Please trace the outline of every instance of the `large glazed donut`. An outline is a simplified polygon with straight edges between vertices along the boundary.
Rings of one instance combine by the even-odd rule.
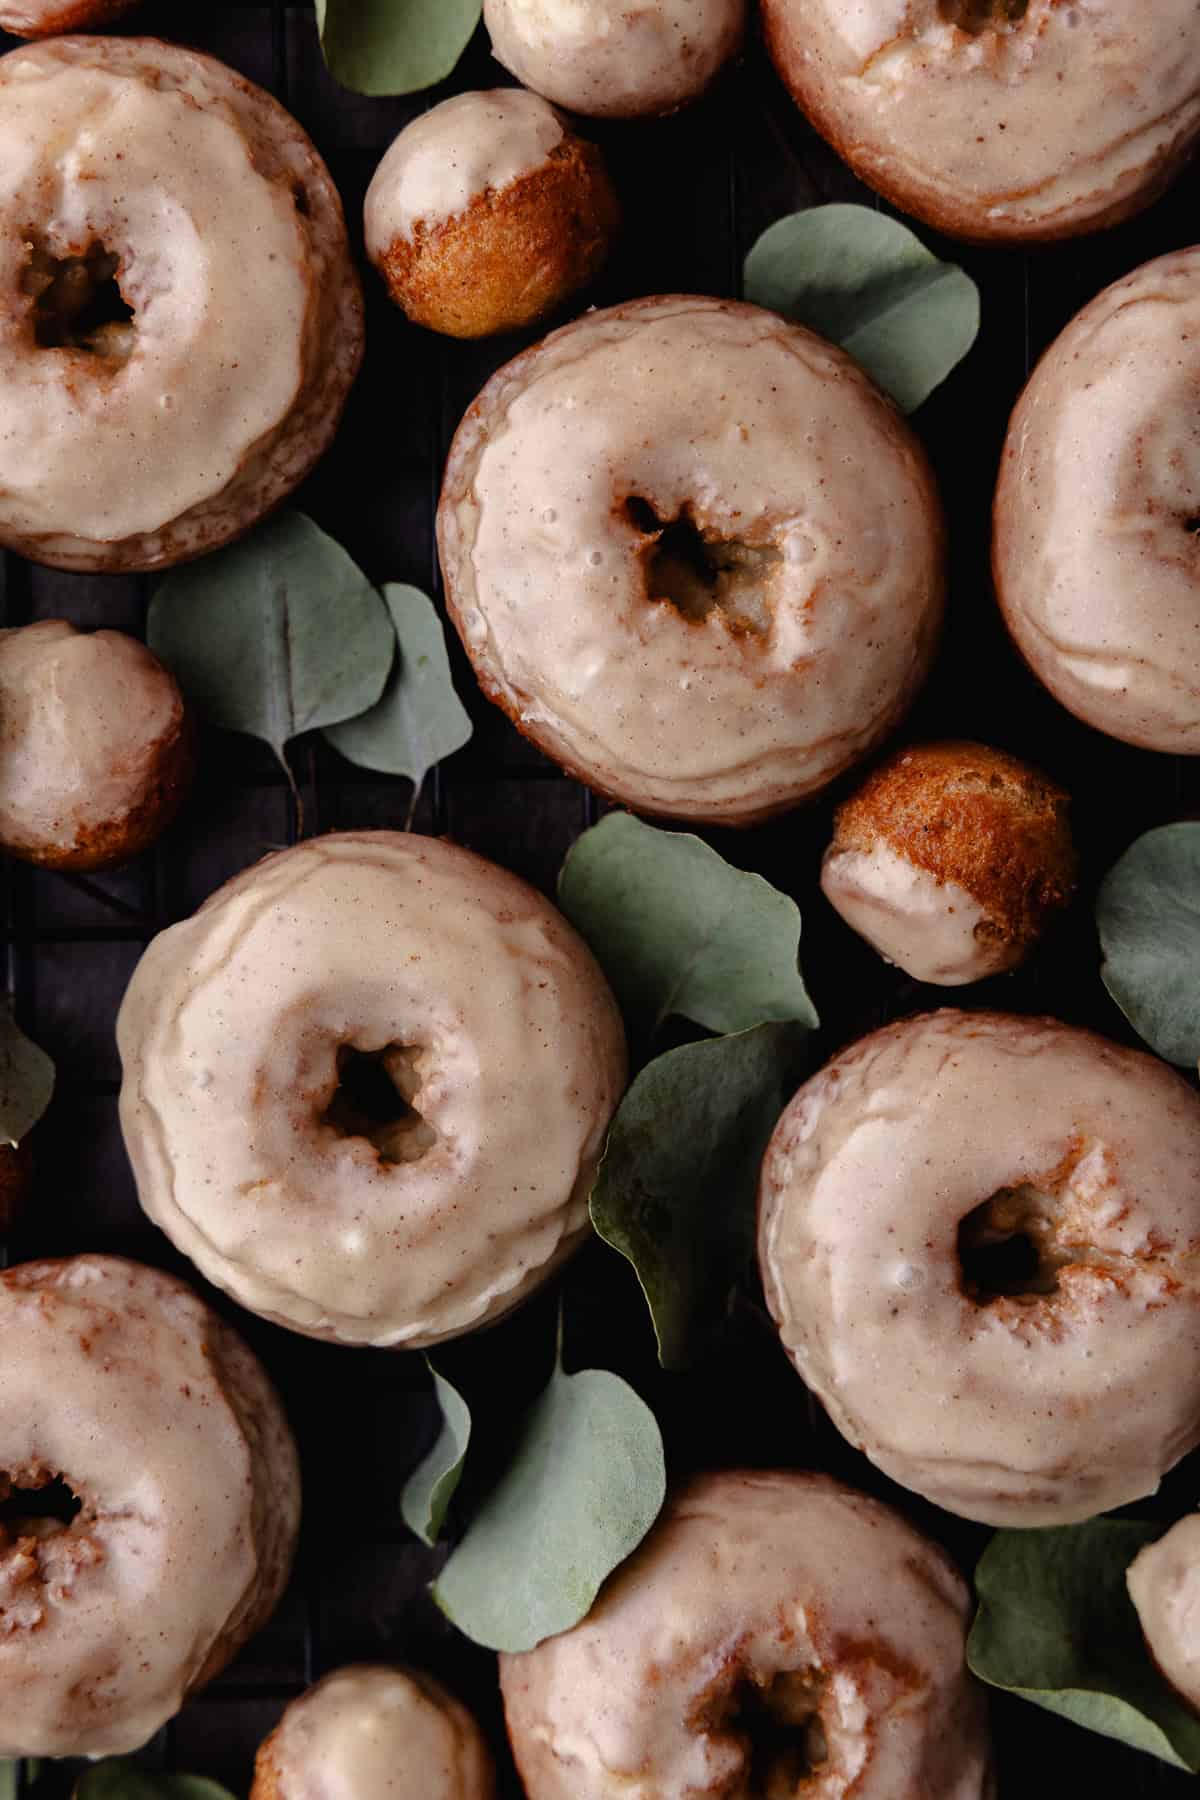
[[[0,545],[66,568],[109,570],[157,567],[198,555],[244,531],[295,486],[329,443],[362,353],[361,298],[337,193],[313,144],[276,101],[209,57],[150,39],[67,37],[12,51],[0,60],[0,319]]]
[[[781,1118],[763,1162],[758,1250],[766,1294],[786,1351],[845,1436],[890,1476],[955,1513],[997,1525],[1035,1526],[1076,1521],[1145,1496],[1200,1437],[1200,1099],[1178,1075],[1152,1058],[1050,1020],[946,1010],[891,1026],[850,1047],[801,1089]]]
[[[1195,0],[854,0],[763,0],[765,34],[776,68],[798,104],[859,175],[900,207],[949,233],[978,241],[1056,239],[1116,224],[1155,199],[1191,154],[1200,128],[1200,21]]]
[[[584,944],[543,897],[506,871],[444,841],[381,831],[329,835],[267,858],[218,890],[193,918],[159,935],[135,971],[116,1027],[124,1070],[121,1119],[143,1207],[209,1277],[250,1309],[307,1334],[349,1342],[412,1348],[458,1335],[502,1315],[542,1282],[587,1231],[589,1189],[625,1076],[623,1033],[613,997]]]
[[[1102,293],[1071,322],[1040,362],[1013,413],[995,501],[994,568],[997,592],[1010,632],[1033,670],[1062,704],[1097,729],[1142,748],[1182,754],[1200,754],[1200,503],[1200,247],[1157,258]]]
[[[901,416],[845,354],[807,331],[757,307],[679,295],[639,301],[583,317],[508,364],[491,379],[459,428],[446,469],[437,530],[451,613],[485,690],[544,751],[593,787],[647,813],[739,825],[762,819],[812,795],[874,745],[896,724],[929,666],[942,610],[943,538],[939,502],[923,453]]]
[[[529,1800],[731,1800],[736,1797],[879,1800],[978,1800],[993,1792],[985,1706],[965,1669],[966,1588],[941,1551],[887,1508],[821,1475],[732,1472],[698,1477],[670,1502],[645,1544],[610,1580],[584,1623],[525,1654],[501,1657],[501,1679],[512,1747]]]
[[[427,1674],[381,1665],[345,1667],[324,1678],[287,1708],[279,1725],[258,1751],[251,1800],[494,1800],[495,1769],[479,1728],[465,1707]]]
[[[0,29],[24,38],[35,38],[68,32],[90,31],[107,26],[136,4],[138,0],[0,0]]]
[[[183,1283],[120,1258],[81,1256],[18,1266],[0,1275],[0,1332],[5,1364],[0,1390],[0,1756],[93,1756],[135,1749],[145,1743],[195,1689],[212,1678],[270,1615],[286,1584],[299,1523],[299,1476],[296,1453],[277,1399],[258,1363],[237,1337]],[[79,1503],[73,1520],[55,1518],[40,1504],[58,1481]]]

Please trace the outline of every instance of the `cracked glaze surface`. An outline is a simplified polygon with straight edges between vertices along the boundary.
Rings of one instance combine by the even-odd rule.
[[[1200,755],[1200,410],[1200,248],[1157,258],[1103,292],[1072,321],[1039,363],[1012,417],[996,496],[994,556],[997,590],[1009,629],[1033,670],[1063,704],[1095,728],[1145,749]]]
[[[1018,11],[1003,0],[973,0],[764,0],[765,33],[774,61],[796,100],[858,173],[901,206],[945,230],[978,239],[1058,237],[1117,222],[1155,197],[1188,155],[1200,130],[1200,0],[1032,0]]]
[[[584,1622],[523,1655],[501,1656],[501,1679],[511,1740],[528,1800],[715,1800],[802,1793],[810,1800],[980,1799],[992,1792],[986,1708],[964,1665],[967,1589],[942,1552],[887,1508],[821,1475],[735,1472],[700,1476],[672,1498],[644,1545],[608,1582]],[[806,1780],[795,1752],[807,1719],[816,1713],[825,1753]],[[737,1716],[751,1694],[772,1718]],[[771,1768],[773,1726],[786,1726]]]
[[[143,1207],[204,1273],[252,1310],[310,1334],[348,1342],[412,1348],[459,1334],[501,1315],[543,1280],[588,1230],[587,1201],[603,1138],[626,1078],[623,1033],[614,1000],[584,943],[550,904],[518,878],[464,849],[419,835],[367,831],[324,836],[265,859],[219,889],[195,916],[157,936],[135,971],[117,1022],[122,1064],[121,1120]],[[339,1082],[338,1051],[350,1048],[367,1055],[407,1049],[393,1075],[424,1123],[417,1155],[388,1161],[366,1136],[337,1129],[326,1117]]]
[[[865,753],[897,722],[924,675],[934,648],[944,598],[941,511],[924,455],[899,413],[840,350],[769,312],[729,302],[673,295],[586,315],[498,371],[461,424],[448,463],[439,512],[439,544],[451,613],[485,689],[544,751],[597,788],[642,810],[667,816],[746,824],[808,797]],[[652,588],[656,542],[645,512],[665,521],[688,518],[713,545],[735,546],[744,567],[722,578],[731,597],[694,619]],[[738,595],[752,594],[758,626],[735,614]]]
[[[1200,1099],[1178,1075],[1150,1057],[1051,1021],[947,1010],[905,1021],[854,1044],[801,1089],[780,1120],[764,1161],[760,1191],[759,1253],[767,1299],[789,1356],[845,1436],[890,1476],[953,1512],[996,1525],[1034,1526],[1082,1519],[1153,1493],[1161,1476],[1200,1440]],[[1047,1252],[1057,1266],[1057,1292],[977,1301],[967,1293],[957,1251],[957,1230],[966,1216],[994,1196],[1028,1187],[1046,1198]]]
[[[1164,1676],[1193,1707],[1200,1708],[1200,1514],[1186,1515],[1161,1537],[1138,1553],[1127,1571],[1127,1586],[1152,1657]]]
[[[282,1410],[259,1365],[232,1332],[182,1284],[163,1273],[112,1257],[80,1256],[59,1262],[25,1263],[0,1275],[0,1340],[4,1347],[4,1376],[0,1386],[0,1501],[14,1488],[40,1488],[60,1475],[83,1505],[66,1530],[40,1518],[29,1529],[0,1512],[0,1756],[96,1755],[136,1750],[178,1709],[188,1691],[214,1675],[273,1609],[287,1580],[298,1523],[300,1474]]]
[[[479,1728],[462,1704],[426,1674],[381,1665],[358,1665],[332,1672],[288,1707],[278,1727],[260,1750],[251,1800],[493,1800],[495,1785],[492,1762]]]

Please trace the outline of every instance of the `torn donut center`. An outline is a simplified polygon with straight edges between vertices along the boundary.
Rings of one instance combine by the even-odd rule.
[[[943,20],[974,36],[990,30],[1008,28],[1021,23],[1028,10],[1029,0],[938,0],[938,10]]]
[[[962,1288],[967,1297],[980,1306],[1005,1297],[1034,1301],[1059,1291],[1059,1272],[1073,1257],[1054,1242],[1056,1203],[1053,1197],[1028,1184],[1000,1190],[965,1216],[958,1227],[958,1253]]]
[[[23,1538],[48,1538],[67,1530],[82,1510],[82,1502],[62,1476],[46,1472],[43,1478],[29,1471],[22,1471],[20,1485],[5,1471],[0,1470],[0,1551]]]
[[[22,294],[32,299],[34,337],[39,348],[84,350],[114,365],[124,364],[133,350],[136,334],[133,310],[123,297],[118,280],[120,258],[95,240],[83,255],[57,258],[35,238],[26,244],[26,259],[21,281]]]
[[[646,498],[631,495],[624,504],[625,518],[644,541],[640,551],[648,600],[669,603],[687,620],[702,622],[715,610],[722,613],[731,629],[764,636],[770,628],[770,581],[783,560],[782,552],[771,545],[754,545],[737,538],[724,538],[697,525],[687,505],[672,519],[662,518]]]
[[[830,1754],[820,1710],[825,1695],[825,1678],[818,1670],[779,1673],[764,1684],[747,1677],[733,1690],[732,1711],[724,1722],[725,1728],[744,1736],[748,1743],[749,1767],[744,1792],[748,1800],[790,1800],[803,1793],[806,1784],[823,1771]]]
[[[418,1110],[415,1103],[423,1082],[417,1065],[423,1047],[391,1043],[381,1050],[367,1053],[349,1045],[338,1046],[337,1055],[338,1084],[320,1122],[342,1137],[364,1139],[374,1147],[381,1161],[388,1163],[411,1163],[420,1159],[438,1141],[438,1134]]]

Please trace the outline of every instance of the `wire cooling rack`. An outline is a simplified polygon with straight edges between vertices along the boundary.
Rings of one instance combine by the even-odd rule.
[[[1145,219],[1094,240],[1030,254],[936,246],[965,264],[983,288],[985,320],[977,348],[915,420],[941,477],[952,529],[953,597],[943,657],[907,728],[913,736],[973,735],[1040,762],[1075,794],[1086,890],[1070,920],[1029,970],[955,999],[1051,1013],[1130,1039],[1099,983],[1089,901],[1100,874],[1138,831],[1196,810],[1195,766],[1122,748],[1069,719],[1029,677],[1006,641],[988,588],[987,531],[991,489],[1008,412],[1034,359],[1086,299],[1144,259],[1191,241],[1198,180],[1192,173]],[[297,1575],[276,1619],[147,1752],[164,1765],[212,1775],[245,1793],[254,1748],[309,1680],[349,1659],[391,1657],[429,1666],[473,1704],[503,1757],[494,1661],[451,1632],[424,1594],[437,1560],[401,1527],[397,1494],[434,1427],[421,1358],[312,1344],[251,1319],[211,1292],[274,1373],[302,1447],[306,1516]],[[189,913],[223,880],[296,833],[287,787],[269,755],[248,739],[209,735],[197,790],[166,840],[128,869],[83,880],[7,865],[2,874],[7,975],[20,1023],[56,1058],[60,1085],[38,1135],[35,1203],[7,1246],[10,1259],[105,1249],[195,1276],[139,1212],[116,1123],[115,1011],[141,948],[158,928]],[[766,224],[794,208],[833,198],[876,202],[797,116],[756,48],[705,104],[673,121],[597,128],[628,211],[623,243],[591,298],[600,304],[661,291],[736,294],[742,256]],[[736,1464],[819,1466],[891,1500],[969,1564],[987,1537],[892,1487],[841,1441],[792,1375],[753,1302],[737,1314],[728,1351],[688,1378],[662,1376],[636,1286],[618,1257],[592,1245],[565,1276],[569,1363],[614,1366],[637,1384],[661,1416],[672,1471]],[[432,525],[441,468],[455,424],[489,373],[527,340],[455,345],[409,328],[368,279],[368,359],[336,445],[297,499],[375,577],[439,588]],[[359,250],[361,199],[379,157],[406,120],[449,92],[506,82],[480,33],[451,82],[411,101],[369,101],[337,89],[322,66],[311,7],[226,0],[158,0],[135,15],[136,28],[207,49],[276,94],[307,127],[333,169]],[[551,890],[559,862],[596,807],[483,701],[455,644],[455,677],[476,724],[472,743],[431,776],[416,816],[417,830],[448,834]],[[761,871],[797,897],[805,914],[804,966],[824,1021],[814,1059],[867,1029],[938,999],[881,963],[834,919],[815,891],[834,796],[824,804],[747,834],[710,833],[726,857]],[[1065,1777],[1095,1795],[1183,1795],[1186,1779],[1020,1705],[996,1704],[1003,1800],[1059,1800]],[[474,1395],[483,1462],[546,1374],[556,1299],[546,1296],[486,1336],[445,1350],[441,1361]],[[143,634],[150,580],[62,574],[8,556],[1,575],[4,624],[56,616]],[[403,824],[407,784],[359,772],[319,742],[294,752],[309,831]],[[1155,1505],[1167,1517],[1197,1504],[1195,1469],[1184,1466]],[[63,1791],[69,1774],[50,1769],[37,1793]],[[506,1765],[504,1795],[520,1793]]]

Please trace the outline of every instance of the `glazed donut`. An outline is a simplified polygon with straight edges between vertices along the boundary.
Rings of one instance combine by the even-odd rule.
[[[48,868],[83,870],[113,866],[141,852],[165,830],[177,813],[194,769],[194,731],[174,678],[140,641],[107,629],[83,634],[61,619],[0,631],[0,849]]]
[[[1162,1475],[1200,1441],[1200,1097],[1163,1063],[1050,1020],[946,1010],[894,1024],[850,1047],[800,1089],[777,1125],[762,1166],[758,1255],[766,1294],[786,1351],[844,1436],[892,1478],[958,1515],[996,1525],[1029,1527],[1078,1521],[1153,1493]]]
[[[700,1476],[673,1498],[638,1553],[611,1578],[583,1623],[524,1654],[501,1656],[501,1682],[514,1756],[529,1800],[609,1800],[618,1791],[633,1800],[703,1800],[754,1794],[779,1800],[802,1793],[813,1800],[891,1800],[920,1795],[945,1800],[978,1800],[993,1793],[985,1703],[965,1670],[968,1592],[942,1552],[891,1510],[821,1475],[733,1472]]]
[[[1014,968],[1027,957],[1053,913],[1069,903],[1075,888],[1076,859],[1067,818],[1068,796],[1033,768],[1002,752],[974,743],[950,742],[911,747],[890,757],[837,812],[835,834],[822,863],[821,889],[843,919],[885,958],[916,979],[944,986],[962,985]]]
[[[997,593],[1010,633],[1036,675],[1064,706],[1098,730],[1142,748],[1180,754],[1200,754],[1200,648],[1195,625],[1200,596],[1200,433],[1194,400],[1200,379],[1200,247],[1153,260],[1099,295],[1071,322],[1038,365],[1012,416],[996,496],[993,559]]]
[[[501,1316],[542,1282],[587,1233],[589,1190],[625,1076],[624,1038],[614,999],[584,944],[544,898],[506,871],[446,842],[400,833],[369,831],[330,835],[268,857],[219,889],[193,918],[158,935],[135,971],[118,1018],[122,1124],[143,1207],[208,1277],[253,1311],[306,1334],[351,1343],[413,1348],[456,1336]]]
[[[699,97],[740,48],[745,30],[747,0],[484,0],[483,15],[497,60],[525,86],[573,112],[594,117],[631,118],[669,113]]]
[[[659,297],[585,315],[498,371],[467,414],[451,447],[437,521],[449,609],[484,689],[542,750],[595,789],[646,813],[741,826],[766,818],[815,793],[876,744],[900,718],[932,660],[943,603],[943,533],[937,493],[921,449],[896,410],[842,351],[772,313],[723,300]]]
[[[1150,1653],[1162,1674],[1190,1705],[1200,1710],[1200,1514],[1191,1514],[1178,1521],[1166,1534],[1140,1551],[1127,1570],[1126,1583]]]
[[[121,1258],[79,1256],[20,1265],[0,1274],[0,1324],[5,1368],[0,1403],[0,1757],[96,1756],[138,1749],[265,1623],[286,1586],[299,1524],[299,1472],[295,1449],[277,1398],[259,1364],[241,1342],[182,1282]],[[77,1502],[75,1517],[51,1515],[44,1500],[59,1489]]]
[[[466,1708],[426,1674],[380,1665],[347,1666],[323,1679],[287,1708],[279,1725],[259,1749],[250,1800],[494,1800],[495,1768],[478,1727]]]
[[[766,42],[779,74],[798,105],[859,176],[902,209],[951,234],[976,241],[1030,241],[1062,238],[1117,224],[1153,201],[1186,163],[1200,132],[1200,42],[1194,0],[858,0],[762,0]]]
[[[11,301],[0,313],[0,545],[63,568],[111,571],[160,567],[212,549],[245,530],[293,489],[328,445],[362,354],[361,298],[337,193],[311,141],[275,100],[211,58],[155,39],[57,38],[0,57],[0,280]]]
[[[621,214],[599,150],[569,130],[556,110],[539,97],[516,88],[460,94],[419,117],[399,134],[377,169],[365,199],[365,238],[369,257],[385,278],[392,299],[416,322],[454,337],[473,338],[533,325],[593,279],[606,257]]]

